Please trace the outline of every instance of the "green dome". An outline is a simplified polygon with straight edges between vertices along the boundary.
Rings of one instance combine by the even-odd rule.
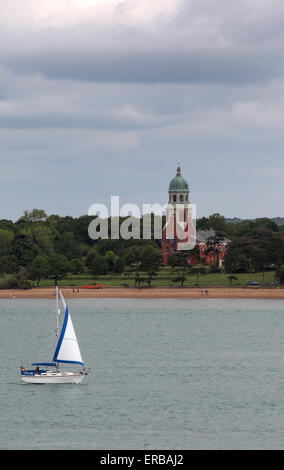
[[[188,192],[189,190],[188,184],[186,180],[182,177],[180,170],[180,167],[178,167],[177,170],[177,174],[171,181],[169,187],[169,191],[172,192]]]

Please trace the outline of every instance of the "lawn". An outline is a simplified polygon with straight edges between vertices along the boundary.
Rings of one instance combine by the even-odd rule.
[[[130,286],[134,286],[134,276],[109,273],[111,274],[97,277],[96,281],[89,275],[86,274],[70,275],[58,281],[59,286],[66,286],[70,287],[74,286],[82,286],[97,283],[97,284],[102,283],[108,286],[121,286],[125,283]],[[229,286],[228,274],[222,272],[220,273],[209,273],[204,275],[200,274],[199,277],[199,287],[222,286]],[[152,283],[153,286],[179,286],[181,283],[173,283],[172,279],[178,276],[175,272],[174,275],[168,267],[161,268],[157,277]],[[257,281],[262,283],[262,273],[241,273],[235,275],[238,279],[232,281],[232,286],[246,286],[249,281]],[[265,273],[265,286],[271,286],[273,281],[275,280],[275,273],[272,271]],[[191,274],[186,276],[185,286],[196,286],[196,274]],[[43,279],[40,283],[41,287],[53,286],[55,282],[51,279]]]

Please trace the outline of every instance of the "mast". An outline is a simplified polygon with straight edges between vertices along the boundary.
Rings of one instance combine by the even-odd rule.
[[[56,334],[57,340],[59,337],[59,319],[60,311],[58,299],[58,287],[56,284],[56,315],[57,323],[56,330]],[[58,362],[56,362],[56,367],[58,371],[59,366]]]
[[[57,315],[56,316],[57,320],[56,335],[58,339],[59,336],[59,320],[60,310],[58,300],[58,286],[56,286],[56,311]]]
[[[79,364],[84,365],[75,331],[73,325],[69,310],[64,298],[61,292],[59,291],[63,305],[65,309],[65,314],[60,334],[59,332],[59,327],[57,331],[58,340],[53,359],[57,364],[61,362],[68,363]],[[60,310],[58,307],[57,314],[60,314]]]

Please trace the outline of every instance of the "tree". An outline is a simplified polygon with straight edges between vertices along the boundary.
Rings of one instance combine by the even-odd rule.
[[[255,228],[261,228],[269,230],[275,232],[279,232],[279,226],[272,220],[268,218],[258,218],[254,220],[255,226]]]
[[[0,249],[1,251],[5,250],[7,253],[7,251],[11,245],[11,243],[14,237],[14,234],[12,230],[8,230],[6,229],[0,228]]]
[[[2,276],[2,280],[4,281],[6,277],[6,274],[9,274],[16,273],[19,268],[18,262],[17,258],[13,255],[7,254],[9,255],[4,255],[0,256],[0,273]]]
[[[97,245],[96,243],[96,248],[100,255],[104,256],[108,251],[111,251],[115,253],[118,253],[122,246],[122,241],[117,239],[113,239],[109,238],[110,239],[102,239],[98,240]]]
[[[142,258],[140,267],[141,271],[145,272],[147,275],[147,279],[148,287],[151,287],[152,280],[154,279],[157,274],[160,267],[161,261],[162,260],[161,251],[149,245],[144,248],[142,252]]]
[[[183,251],[179,251],[174,255],[170,258],[169,263],[173,268],[179,268],[178,275],[178,276],[172,279],[172,282],[179,282],[181,283],[181,287],[183,287],[186,280],[186,273],[188,273],[190,269],[189,267],[190,257],[192,256],[192,252],[190,251],[185,250]]]
[[[105,253],[104,257],[107,262],[108,266],[108,271],[113,271],[114,267],[114,264],[116,256],[115,252],[111,250],[109,250]]]
[[[134,283],[135,286],[140,284],[141,283],[140,268],[142,262],[143,252],[143,248],[139,246],[134,245],[127,250],[124,257],[124,265],[129,267],[128,269],[129,273],[134,272],[135,284]]]
[[[74,258],[76,258],[80,256],[80,248],[75,238],[73,233],[70,231],[64,231],[58,235],[55,241],[54,247],[55,251],[64,255],[70,260]]]
[[[204,266],[200,265],[191,265],[190,267],[190,271],[196,275],[196,286],[199,286],[199,275],[202,274],[206,274],[206,268]]]
[[[48,265],[49,269],[50,277],[54,279],[55,283],[56,287],[58,283],[58,280],[64,278],[66,275],[70,270],[70,264],[66,256],[57,253],[53,253],[49,258]]]
[[[231,273],[228,277],[230,283],[230,287],[232,284],[232,280],[236,280],[239,278],[233,275]]]
[[[208,218],[204,217],[201,218],[196,220],[196,226],[197,230],[209,230],[210,228],[210,223]]]
[[[89,225],[90,223],[93,219],[93,217],[87,215],[83,215],[76,219],[75,219],[73,224],[72,225],[72,229],[77,243],[82,244],[90,245],[93,244],[93,240],[89,237],[88,230]]]
[[[18,262],[17,258],[13,255],[12,246],[12,241],[14,237],[13,231],[1,228],[0,229],[0,273],[4,281],[5,278],[5,274],[15,272],[16,268],[17,268]]]
[[[20,218],[18,222],[24,222],[31,223],[41,221],[45,221],[47,217],[47,215],[44,210],[40,209],[33,209],[30,211],[26,210],[24,211],[24,215]]]
[[[222,233],[218,232],[216,232],[214,236],[208,238],[207,242],[206,243],[206,248],[205,252],[206,254],[211,253],[213,254],[213,258],[215,262],[215,267],[219,268],[220,262],[220,252],[222,249],[222,245],[224,241],[225,237]]]
[[[32,262],[29,267],[29,276],[31,280],[33,280],[37,281],[37,287],[38,287],[42,278],[47,278],[49,274],[49,269],[50,269],[48,260],[46,256],[44,255],[37,255]]]
[[[253,272],[262,271],[262,283],[264,286],[265,276],[265,271],[268,269],[274,269],[281,265],[284,261],[284,238],[283,234],[263,228],[258,228],[243,236],[236,239],[230,243],[224,258],[224,264],[226,271],[230,273],[230,274],[238,272]]]
[[[116,273],[122,273],[124,270],[124,265],[123,261],[120,257],[116,256],[114,262],[113,271]]]
[[[226,272],[231,273],[235,273],[250,272],[254,270],[253,263],[250,257],[251,253],[251,245],[247,241],[242,238],[238,238],[230,243],[226,251],[224,259],[224,265]]]
[[[19,266],[26,267],[30,264],[38,252],[37,248],[30,235],[26,235],[25,233],[21,232],[18,234],[16,234],[12,241],[12,245],[11,247],[13,255],[17,257]]]
[[[262,271],[262,284],[264,287],[265,275],[265,269],[269,267],[273,263],[270,248],[270,244],[278,238],[278,234],[266,229],[260,228],[253,231],[249,236],[252,246],[250,255],[256,271]]]
[[[210,215],[208,219],[210,229],[212,228],[214,231],[219,232],[226,232],[227,226],[226,220],[224,216],[223,216],[218,213],[213,213],[215,214]]]
[[[103,275],[107,274],[108,270],[108,266],[107,262],[104,257],[94,252],[92,257],[88,264],[89,270],[93,277],[95,278],[99,275]]]
[[[126,266],[136,265],[135,266],[136,269],[139,268],[142,258],[143,247],[135,245],[129,248],[125,251],[124,258],[124,262]]]
[[[72,274],[78,274],[83,272],[84,270],[84,263],[82,259],[78,258],[75,258],[70,261],[70,270]]]
[[[266,267],[270,265],[271,261],[266,249],[264,247],[258,246],[254,246],[251,251],[251,258],[253,261],[255,268],[256,271],[262,271],[262,286],[264,286],[265,280],[265,271]]]
[[[33,223],[29,228],[25,230],[25,233],[29,234],[37,250],[38,254],[44,254],[49,255],[52,251],[53,245],[56,234],[54,230],[41,222]]]

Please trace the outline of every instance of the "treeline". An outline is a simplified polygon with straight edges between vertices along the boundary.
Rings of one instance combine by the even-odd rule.
[[[262,284],[264,285],[265,271],[275,271],[275,279],[277,283],[284,283],[284,234],[277,231],[273,231],[263,227],[255,229],[241,237],[237,237],[230,243],[224,259],[224,269],[231,274],[245,272],[262,272]]]
[[[243,220],[238,223],[233,222],[234,218],[232,221],[229,221],[223,216],[218,213],[214,213],[207,218],[203,217],[197,220],[197,229],[202,230],[209,230],[212,228],[216,231],[222,233],[230,239],[239,238],[243,236],[248,235],[255,230],[260,228],[269,230],[273,232],[279,232],[284,233],[284,225],[279,225],[274,221],[268,218],[259,218],[252,220]]]
[[[141,272],[148,272],[148,277],[152,278],[153,274],[161,260],[161,240],[106,239],[93,240],[89,237],[88,228],[94,217],[86,215],[76,218],[70,216],[62,217],[58,215],[47,215],[43,210],[34,209],[30,211],[24,211],[24,215],[15,222],[8,220],[0,220],[0,274],[2,279],[1,288],[30,288],[30,280],[35,281],[38,286],[42,278],[54,279],[55,284],[62,278],[68,274],[77,274],[86,273],[91,274],[94,280],[99,276],[109,272],[122,273],[127,266],[131,270],[137,271],[138,264]],[[126,218],[120,218],[119,224],[123,223]],[[109,238],[111,235],[111,224],[109,224]],[[141,220],[141,234],[143,229]],[[13,275],[7,277],[7,273]]]
[[[229,275],[230,280],[235,278],[234,274],[241,273],[245,273],[262,272],[262,283],[264,286],[265,271],[275,271],[275,283],[284,283],[284,225],[278,226],[276,222],[268,218],[260,218],[253,220],[243,220],[238,223],[230,222],[220,215],[216,213],[207,218],[202,218],[197,221],[197,228],[201,230],[206,230],[212,228],[218,233],[224,235],[231,240],[228,246],[224,260],[223,268]],[[218,243],[216,248],[218,251]]]
[[[32,279],[39,286],[41,279],[53,279],[55,284],[67,274],[90,274],[94,280],[99,276],[109,273],[132,273],[137,286],[144,282],[149,285],[156,276],[161,263],[161,239],[154,239],[154,215],[151,220],[152,239],[111,239],[111,226],[109,222],[109,238],[94,240],[89,237],[88,228],[94,217],[86,215],[76,218],[70,216],[48,215],[42,210],[34,209],[25,213],[15,222],[5,219],[0,221],[0,271],[2,288],[28,288]],[[217,252],[216,260],[218,264],[218,245],[224,236],[231,240],[224,262],[224,268],[232,277],[234,273],[276,270],[278,280],[284,283],[284,238],[283,227],[279,227],[275,222],[267,218],[243,221],[237,224],[228,222],[221,214],[214,214],[197,220],[197,230],[213,229],[216,233],[215,239],[209,242],[207,249]],[[177,257],[171,263],[175,270],[185,271],[184,259]],[[142,238],[143,225],[139,220]],[[119,219],[119,224],[123,223],[125,219]],[[202,259],[198,259],[198,264],[202,265]],[[216,263],[215,270],[220,269]],[[199,272],[195,266],[197,277]],[[199,256],[195,251],[195,258]],[[162,225],[166,222],[163,218]]]

